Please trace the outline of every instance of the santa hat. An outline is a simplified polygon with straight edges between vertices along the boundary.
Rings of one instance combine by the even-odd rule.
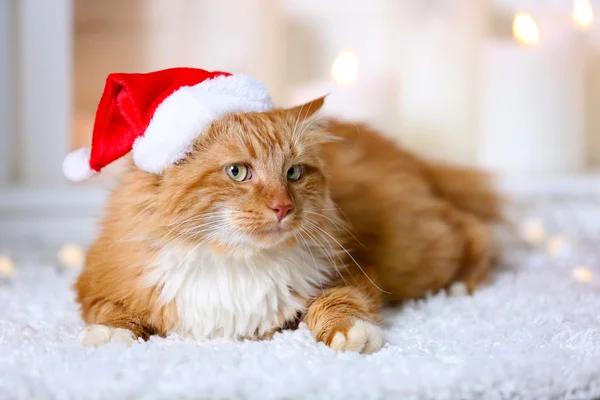
[[[132,151],[135,164],[142,170],[157,174],[181,160],[190,150],[195,140],[212,123],[226,114],[234,112],[262,112],[272,108],[272,103],[266,87],[255,79],[245,75],[234,75],[223,72],[213,72],[190,68],[175,68],[143,74],[118,73],[109,75],[97,111],[93,132],[91,149],[79,149],[69,154],[64,161],[62,170],[68,179],[78,182],[87,179],[112,162]]]

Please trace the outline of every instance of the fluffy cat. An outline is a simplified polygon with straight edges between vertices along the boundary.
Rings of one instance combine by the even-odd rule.
[[[279,109],[262,113],[230,114],[213,123],[195,144],[187,158],[158,175],[143,172],[131,163],[109,201],[98,238],[88,251],[85,267],[76,284],[77,298],[88,326],[79,336],[84,344],[99,344],[114,340],[129,342],[155,334],[164,336],[174,332],[200,339],[221,337],[259,339],[304,321],[316,339],[337,350],[372,353],[384,346],[384,336],[380,327],[380,309],[385,302],[398,302],[444,288],[454,281],[463,281],[471,291],[485,279],[492,265],[494,249],[490,226],[500,218],[500,200],[481,172],[429,163],[406,151],[365,126],[313,118],[324,101],[320,99],[289,110]]]

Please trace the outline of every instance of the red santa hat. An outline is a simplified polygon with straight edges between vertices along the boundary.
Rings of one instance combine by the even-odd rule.
[[[234,75],[223,72],[213,72],[190,68],[175,68],[143,74],[118,73],[109,75],[97,111],[93,132],[91,149],[80,149],[68,154],[63,163],[63,172],[68,179],[79,182],[87,179],[112,162],[132,151],[135,164],[142,170],[157,174],[181,160],[190,150],[196,138],[212,123],[226,114],[234,112],[263,112],[272,108],[272,102],[266,87],[254,78],[244,75]]]

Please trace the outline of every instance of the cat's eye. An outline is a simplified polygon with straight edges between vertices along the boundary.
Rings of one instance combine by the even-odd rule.
[[[301,165],[295,165],[288,169],[287,173],[287,177],[288,181],[294,182],[299,180],[303,175],[304,171],[304,167]]]
[[[231,164],[226,167],[226,172],[230,178],[235,181],[240,182],[249,180],[252,176],[251,169],[247,165],[243,164]]]

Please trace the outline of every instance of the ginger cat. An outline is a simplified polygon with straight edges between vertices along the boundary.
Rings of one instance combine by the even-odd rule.
[[[380,309],[385,302],[398,302],[447,287],[452,281],[464,281],[471,291],[486,278],[491,267],[494,244],[489,226],[500,218],[500,199],[481,172],[429,163],[404,150],[367,127],[330,120],[315,120],[314,115],[323,104],[323,98],[289,110],[279,109],[262,113],[230,114],[213,123],[197,141],[186,159],[159,175],[142,172],[132,162],[112,196],[101,225],[101,233],[88,252],[85,267],[76,284],[77,298],[88,326],[79,336],[84,344],[99,344],[114,340],[129,342],[155,334],[163,336],[175,332],[197,338],[267,338],[277,331],[305,321],[316,339],[335,349],[371,353],[384,346]]]

